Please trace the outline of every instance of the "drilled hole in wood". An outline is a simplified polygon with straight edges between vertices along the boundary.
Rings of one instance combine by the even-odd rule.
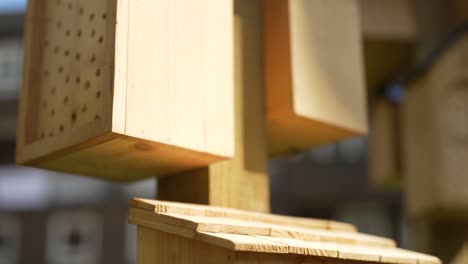
[[[77,77],[76,78],[76,83],[79,84],[80,84],[81,80],[79,76]]]
[[[52,130],[49,134],[49,137],[53,137],[54,136],[54,132]]]
[[[49,41],[45,40],[47,41],[44,41],[44,46],[47,47],[49,46]]]
[[[64,126],[61,124],[59,128],[59,131],[62,132],[64,131]]]
[[[79,61],[81,56],[80,53],[76,53],[75,58],[78,62]]]
[[[68,49],[64,51],[64,55],[66,58],[69,54],[69,50]]]
[[[101,74],[101,70],[99,67],[96,71],[96,75],[98,78]]]
[[[85,82],[85,88],[87,91],[90,87],[90,81],[89,80]]]
[[[77,36],[80,37],[81,37],[82,33],[82,31],[80,30],[77,31]]]
[[[82,112],[86,112],[87,110],[87,106],[85,105],[83,105],[81,109]]]
[[[93,54],[91,58],[91,63],[94,63],[96,59],[96,56]]]
[[[80,8],[79,10],[79,14],[81,17],[84,13],[84,12],[83,8]]]
[[[44,109],[48,108],[47,107],[47,102],[43,101],[41,104],[41,107]]]
[[[94,28],[91,32],[91,37],[94,37],[96,35],[96,31]]]
[[[72,123],[75,123],[77,118],[77,116],[75,112],[74,111],[71,115],[71,119]]]
[[[64,72],[63,71],[63,66],[59,66],[58,71],[60,73]]]
[[[70,77],[68,74],[65,79],[65,82],[68,83],[70,82]]]
[[[96,98],[100,98],[101,97],[101,93],[102,92],[98,91],[96,93]]]
[[[92,21],[94,20],[95,16],[94,12],[93,14],[92,12],[89,17],[89,20]]]
[[[104,21],[107,17],[107,14],[105,13],[102,14],[102,18]]]
[[[68,100],[68,96],[65,96],[63,100],[64,104],[67,104],[69,99]]]
[[[72,10],[71,9],[73,8],[73,4],[71,3],[68,4],[68,9]]]
[[[98,40],[99,43],[102,44],[104,39],[103,36],[100,36]]]
[[[95,114],[94,119],[96,120],[100,118],[101,117],[97,114]]]
[[[67,37],[70,36],[71,33],[70,30],[66,30],[65,33],[65,34]]]
[[[61,29],[62,25],[62,21],[60,20],[56,22],[58,23],[56,24],[58,29]]]
[[[52,90],[50,92],[53,96],[55,94],[56,90],[56,88],[54,87],[50,89]]]
[[[53,116],[51,117],[55,116],[55,110],[53,109],[51,109],[50,114],[50,116]]]

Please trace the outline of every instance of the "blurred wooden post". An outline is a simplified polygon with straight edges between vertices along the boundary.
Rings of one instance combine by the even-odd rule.
[[[262,22],[262,0],[235,0],[235,7],[235,154],[233,159],[214,164],[206,168],[162,178],[158,180],[158,199],[185,202],[197,203],[229,207],[264,212],[269,212],[269,182],[267,172],[267,161],[264,112],[263,79]]]

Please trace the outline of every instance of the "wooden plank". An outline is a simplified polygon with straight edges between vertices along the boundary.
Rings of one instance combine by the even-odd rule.
[[[266,105],[266,112],[268,124],[268,134],[269,154],[275,155],[295,150],[302,150],[318,144],[331,142],[348,137],[367,133],[367,121],[365,105],[365,88],[363,72],[358,2],[333,0],[329,1],[311,0],[297,0],[291,1],[269,0],[264,2],[265,15],[264,20],[264,33]]]
[[[288,245],[259,237],[252,236],[246,235],[233,234],[219,233],[211,233],[201,232],[197,234],[196,238],[201,241],[209,243],[213,245],[218,245],[230,249],[238,251],[248,251],[255,252],[272,253],[281,254],[288,253]]]
[[[388,248],[363,246],[334,243],[304,241],[295,239],[258,236],[261,238],[288,245],[288,252],[294,254],[307,255],[319,257],[334,258],[346,260],[365,261],[370,261],[384,263],[395,263],[404,264],[419,263],[421,260],[428,263],[439,264],[441,263],[438,258],[427,255],[409,251],[395,248]]]
[[[278,215],[261,213],[245,211],[228,208],[182,203],[136,198],[130,199],[130,205],[158,213],[168,213],[173,214],[218,217],[259,222],[280,225],[290,225],[300,227],[316,229],[324,229],[346,231],[351,232],[355,232],[356,228],[350,224],[335,221],[315,219]]]
[[[18,163],[61,171],[100,177],[113,180],[135,180],[145,177],[166,175],[200,168],[232,156],[234,151],[233,60],[233,0],[208,0],[142,1],[132,2],[117,0],[94,1],[86,0],[77,2],[48,0],[39,0],[29,3],[25,43],[25,64],[21,100],[16,159]]]
[[[199,203],[264,212],[269,212],[269,181],[267,173],[267,161],[264,114],[262,48],[262,13],[261,0],[237,0],[234,7],[235,15],[235,97],[235,151],[233,159],[214,164],[207,168],[162,178],[158,181],[158,199],[185,202]],[[181,186],[188,186],[182,189]]]

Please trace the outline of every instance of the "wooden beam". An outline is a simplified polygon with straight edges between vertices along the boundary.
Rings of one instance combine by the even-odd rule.
[[[262,0],[236,0],[235,5],[235,152],[233,159],[214,164],[206,168],[162,178],[158,180],[158,199],[215,205],[264,212],[269,212],[269,181],[267,173],[267,161],[264,111],[262,49]]]

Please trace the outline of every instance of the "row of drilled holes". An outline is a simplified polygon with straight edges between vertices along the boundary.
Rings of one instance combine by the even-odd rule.
[[[78,113],[74,111],[71,114],[71,125],[75,124],[77,120]],[[92,63],[96,63],[96,55],[92,54],[88,60]],[[63,25],[62,20],[57,20],[56,25],[60,31]],[[97,16],[93,13],[89,13],[89,21],[94,21]],[[53,50],[54,54],[58,55],[60,51],[60,46],[55,46]],[[70,37],[72,35],[72,31],[68,29],[64,31],[66,37]],[[76,32],[76,36],[80,38],[83,34],[83,31],[79,28]],[[84,84],[86,90],[89,90],[91,83],[88,79]],[[74,57],[76,61],[81,61],[81,54],[77,52]],[[101,34],[97,40],[100,45],[104,42],[104,38]],[[71,56],[70,52],[67,48],[62,54],[66,57]],[[65,75],[65,82],[67,83],[71,82],[71,78],[69,74]],[[85,15],[84,9],[79,8],[77,13],[81,16]],[[101,77],[101,70],[102,69],[98,68],[95,73],[96,77]],[[68,96],[64,96],[63,100],[63,104],[66,106],[69,100]],[[64,124],[60,124],[58,128],[59,132],[63,132],[65,128]],[[90,33],[92,38],[96,37],[96,30],[92,29]],[[80,110],[84,113],[87,111],[87,107],[84,103]],[[65,72],[63,66],[58,66],[58,72],[61,73]],[[76,84],[81,84],[81,79],[78,75],[75,80]],[[55,111],[53,107],[49,112],[51,116],[55,116]],[[72,2],[68,2],[68,9],[72,10],[73,6]],[[96,97],[98,100],[101,96],[101,92],[97,90]],[[105,12],[101,16],[102,20],[106,20],[107,16]],[[52,88],[50,91],[51,95],[55,95],[56,89]],[[52,130],[49,134],[50,138],[54,136],[54,131]],[[40,138],[44,138],[46,133],[42,132],[40,134]],[[98,119],[100,118],[98,114],[95,114],[94,119]],[[50,42],[46,41],[44,46],[48,47]],[[57,0],[57,4],[60,5],[62,2],[62,0]],[[47,109],[47,104],[45,101],[43,107]],[[46,76],[50,75],[47,70],[44,74]]]
[[[85,13],[83,8],[79,8],[78,10],[78,14],[81,16],[85,15],[83,14]],[[73,3],[70,1],[67,5],[67,7],[69,10],[73,10]],[[90,21],[93,21],[95,19],[95,15],[94,13],[90,13],[89,18]],[[104,12],[101,16],[101,17],[104,21],[107,17],[107,14],[105,13]],[[57,5],[60,6],[61,6],[62,2],[62,0],[57,0]]]
[[[71,115],[71,120],[72,124],[76,122],[77,118],[77,113],[75,112],[74,111]],[[64,132],[65,128],[66,127],[62,124],[60,124],[59,127],[59,131],[60,133]],[[49,132],[49,137],[53,137],[55,135],[54,130],[53,130]],[[45,137],[45,132],[41,132],[39,138],[42,139]],[[101,117],[97,114],[95,114],[94,119],[96,120],[100,118]],[[86,110],[85,111],[82,110],[84,113]],[[86,107],[85,105],[84,107]]]

